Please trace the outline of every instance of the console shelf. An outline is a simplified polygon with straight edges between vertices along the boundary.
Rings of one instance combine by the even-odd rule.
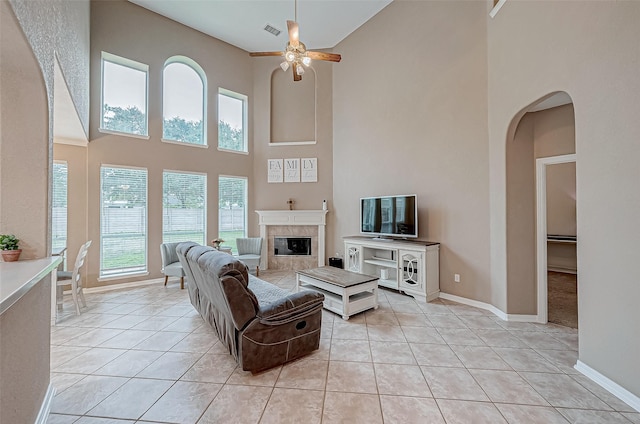
[[[346,263],[345,268],[350,271],[379,277],[378,285],[408,294],[419,300],[427,302],[439,297],[439,243],[425,241],[391,240],[380,240],[359,236],[344,237]]]
[[[369,259],[364,259],[364,263],[380,266],[382,267],[395,268],[398,266],[397,261],[373,257]]]

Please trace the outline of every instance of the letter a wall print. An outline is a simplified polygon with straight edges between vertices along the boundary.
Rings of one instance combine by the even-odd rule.
[[[283,159],[268,159],[268,183],[282,183],[283,181],[284,170],[283,163]]]

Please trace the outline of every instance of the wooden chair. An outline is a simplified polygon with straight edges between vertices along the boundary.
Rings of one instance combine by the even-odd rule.
[[[72,296],[75,306],[77,315],[80,315],[80,310],[79,297],[84,307],[86,307],[86,301],[83,292],[82,280],[80,272],[79,272],[84,263],[89,248],[92,242],[90,239],[89,241],[82,245],[75,260],[73,271],[57,271],[57,280],[56,284],[57,292],[57,300],[58,310],[62,309],[62,294],[63,286],[67,285],[71,285]]]

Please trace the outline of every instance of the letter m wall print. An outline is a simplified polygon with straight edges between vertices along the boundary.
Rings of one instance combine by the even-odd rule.
[[[300,182],[300,158],[291,158],[289,159],[284,159],[284,182]]]

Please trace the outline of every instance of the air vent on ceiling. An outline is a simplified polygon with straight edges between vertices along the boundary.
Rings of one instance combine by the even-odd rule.
[[[272,27],[271,25],[267,24],[264,28],[264,30],[274,35],[275,36],[277,36],[282,32],[276,28]]]

